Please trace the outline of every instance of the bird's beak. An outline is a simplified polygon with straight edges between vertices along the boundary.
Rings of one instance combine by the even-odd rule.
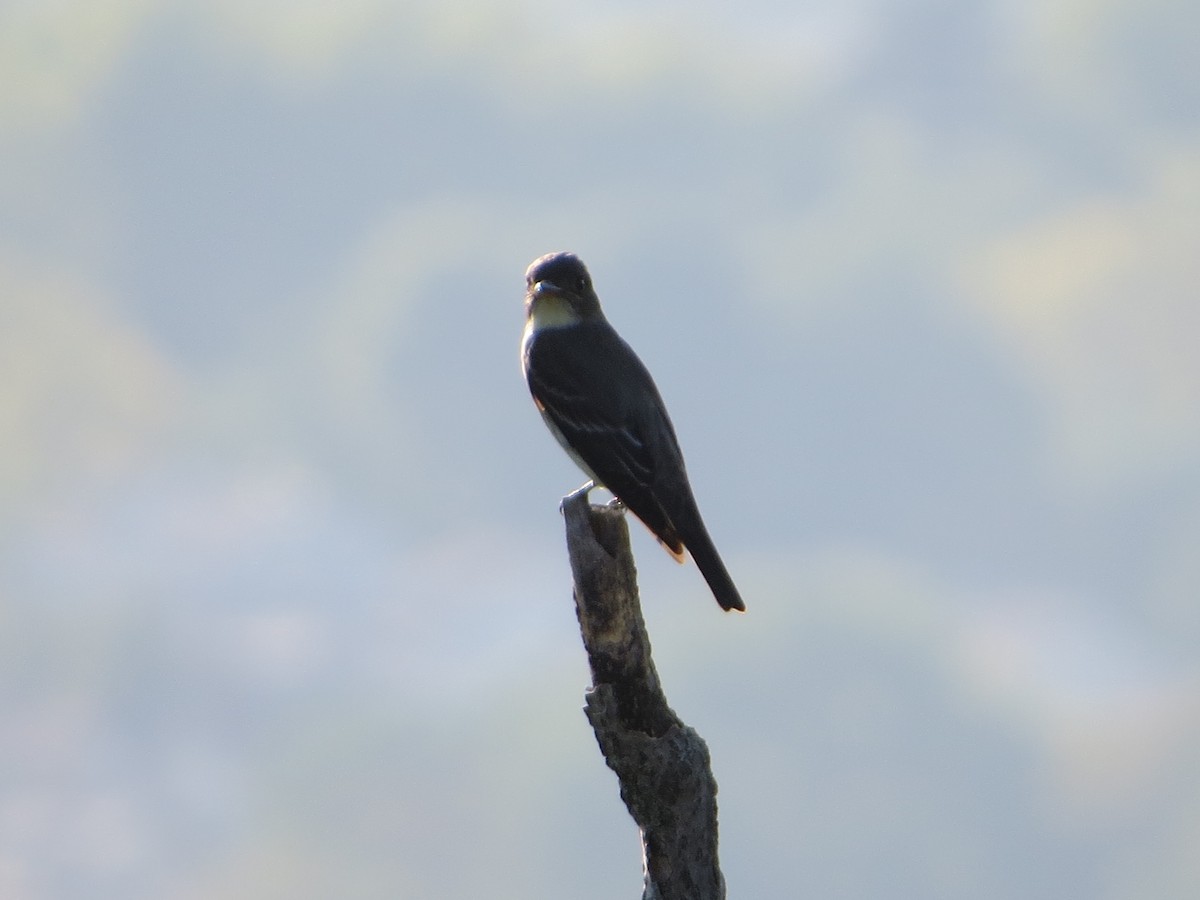
[[[526,315],[532,314],[534,304],[546,299],[556,297],[561,298],[565,297],[565,293],[555,284],[548,280],[541,280],[530,286],[527,291],[525,301]]]
[[[526,291],[524,304],[525,308],[526,316],[532,315],[534,305],[541,299],[549,295],[551,291],[552,283],[545,281],[539,281],[528,286]]]

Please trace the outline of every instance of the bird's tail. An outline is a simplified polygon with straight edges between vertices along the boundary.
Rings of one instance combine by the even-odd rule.
[[[744,612],[745,606],[735,585],[706,530],[702,521],[697,521],[683,541],[711,589],[718,604],[726,611],[733,610]]]

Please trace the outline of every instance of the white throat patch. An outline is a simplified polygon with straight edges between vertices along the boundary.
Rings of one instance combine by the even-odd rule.
[[[535,297],[532,306],[532,314],[529,321],[530,330],[536,331],[569,326],[580,322],[580,317],[565,298],[548,294]]]

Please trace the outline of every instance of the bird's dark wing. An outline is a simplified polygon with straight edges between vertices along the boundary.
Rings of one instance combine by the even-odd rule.
[[[607,323],[586,323],[566,328],[548,330],[536,336],[528,350],[526,374],[532,397],[599,481],[641,519],[676,558],[682,559],[683,543],[655,491],[666,469],[683,466],[680,451],[660,396],[647,370],[631,349]],[[588,353],[579,353],[579,342],[588,342]],[[644,397],[651,397],[655,404],[647,409]]]
[[[674,430],[653,380],[637,356],[606,322],[590,322],[539,333],[527,347],[525,362],[526,377],[535,402],[593,474],[639,518],[678,561],[683,562],[685,544],[723,609],[745,610],[744,604],[706,529],[693,496]],[[579,352],[581,342],[587,342],[587,352]]]

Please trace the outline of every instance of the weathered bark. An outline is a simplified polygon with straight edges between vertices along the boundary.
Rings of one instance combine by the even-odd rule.
[[[668,706],[656,672],[637,593],[636,575],[623,508],[591,506],[584,490],[563,499],[568,550],[574,579],[576,608],[592,674],[592,688],[587,692],[585,710],[608,766],[618,775],[621,796],[641,832],[644,864],[644,900],[723,900],[726,894],[718,859],[716,786],[706,745],[695,731],[684,724]]]

